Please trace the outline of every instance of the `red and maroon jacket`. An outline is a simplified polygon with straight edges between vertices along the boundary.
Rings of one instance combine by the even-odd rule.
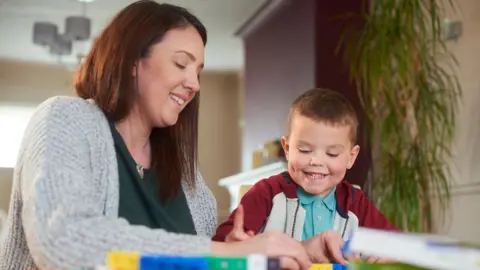
[[[257,233],[265,232],[274,230],[278,231],[282,231],[288,234],[298,241],[302,240],[303,228],[306,212],[300,204],[296,189],[296,185],[291,178],[288,172],[286,172],[261,180],[254,185],[242,198],[240,202],[243,205],[245,214],[244,219],[244,226],[246,231],[251,230]],[[397,227],[390,223],[386,218],[368,199],[361,190],[354,187],[346,181],[342,181],[336,188],[335,193],[337,212],[334,218],[334,230],[338,232],[344,240],[348,240],[351,233],[359,227],[363,227],[396,231],[400,231]],[[226,236],[233,229],[233,220],[236,210],[231,213],[228,219],[219,226],[213,238],[214,241],[224,241]]]

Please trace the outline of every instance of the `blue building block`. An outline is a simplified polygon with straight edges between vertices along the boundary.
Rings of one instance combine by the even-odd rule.
[[[167,256],[157,255],[145,255],[140,258],[140,270],[209,270],[208,262],[207,262],[206,258],[196,257]]]
[[[347,270],[349,269],[348,266],[347,266],[340,264],[333,264],[332,270]]]

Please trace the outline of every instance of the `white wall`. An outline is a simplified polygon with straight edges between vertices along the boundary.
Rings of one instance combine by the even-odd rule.
[[[458,117],[458,124],[454,148],[454,157],[452,163],[452,170],[454,178],[452,182],[452,200],[451,207],[447,213],[445,223],[439,224],[440,232],[465,240],[480,242],[480,230],[478,226],[480,222],[480,58],[479,54],[480,42],[480,0],[456,0],[461,8],[460,12],[449,11],[447,15],[450,20],[460,20],[463,24],[463,34],[457,42],[449,42],[449,47],[459,62],[459,77],[463,90],[463,96]]]

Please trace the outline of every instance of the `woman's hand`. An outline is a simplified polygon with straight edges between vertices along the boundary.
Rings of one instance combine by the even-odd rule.
[[[234,242],[246,240],[250,238],[255,234],[252,230],[245,232],[244,227],[244,210],[242,205],[240,204],[237,208],[236,212],[235,212],[233,228],[231,232],[226,236],[225,241],[226,242]]]
[[[309,239],[301,242],[308,254],[311,261],[315,263],[330,263],[331,260],[334,260],[340,263],[345,265],[346,263],[342,254],[341,249],[344,243],[344,242],[340,235],[334,231],[326,231],[316,235]]]
[[[311,266],[311,262],[302,244],[285,234],[280,232],[268,232],[257,235],[252,231],[245,232],[244,227],[244,210],[242,205],[239,205],[236,211],[233,228],[231,232],[226,236],[225,243],[213,242],[213,253],[219,255],[241,255],[260,254],[273,257],[279,257],[281,268],[293,270],[307,269]]]
[[[260,254],[272,257],[279,257],[280,259],[281,268],[293,270],[309,269],[312,263],[304,247],[300,243],[284,233],[272,231],[253,236],[245,240],[235,242],[225,243],[213,242],[212,252],[216,255],[225,256],[237,255],[235,256],[246,256],[252,254]]]

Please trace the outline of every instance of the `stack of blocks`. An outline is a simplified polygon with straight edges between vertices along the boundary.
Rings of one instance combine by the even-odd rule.
[[[107,269],[110,270],[195,270],[281,270],[279,259],[275,258],[270,258],[260,255],[252,255],[245,257],[216,257],[212,256],[198,257],[169,256],[165,255],[146,255],[130,252],[112,252],[108,254],[107,263]],[[314,264],[309,270],[347,270],[348,267],[338,264]]]

